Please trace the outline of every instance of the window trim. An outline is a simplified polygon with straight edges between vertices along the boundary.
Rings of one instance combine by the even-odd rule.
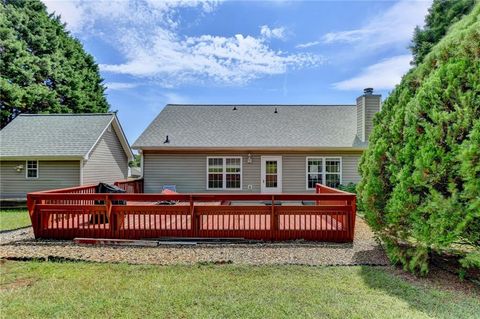
[[[330,159],[339,160],[340,165],[340,169],[339,173],[327,173],[330,174],[338,174],[340,178],[340,184],[343,184],[343,164],[342,157],[336,156],[308,156],[306,157],[305,166],[305,172],[306,190],[313,190],[316,188],[309,188],[308,181],[309,172],[308,171],[308,161],[312,159],[318,160],[321,159],[322,161],[322,174],[321,172],[322,179],[321,183],[325,186],[326,180],[326,160],[332,160]]]
[[[25,163],[25,177],[26,179],[31,180],[38,179],[39,177],[39,161],[37,160],[26,160]],[[28,174],[29,169],[28,166],[28,162],[36,162],[36,177],[29,177]]]
[[[234,191],[238,191],[243,189],[243,157],[241,156],[207,156],[206,161],[206,189],[209,190],[221,190]],[[226,185],[226,159],[240,159],[240,188],[227,188]],[[209,159],[211,159],[212,158],[221,158],[223,167],[222,168],[222,183],[223,187],[221,188],[210,188],[209,185],[209,181],[208,177],[209,173]]]

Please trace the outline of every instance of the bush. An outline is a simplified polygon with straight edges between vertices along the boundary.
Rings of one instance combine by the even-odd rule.
[[[458,243],[471,245],[478,250],[480,243],[480,62],[480,4],[477,4],[470,14],[454,25],[447,34],[431,51],[418,66],[409,71],[384,103],[381,111],[375,118],[375,126],[371,136],[369,148],[362,157],[360,167],[362,179],[358,186],[359,198],[365,211],[367,221],[385,242],[390,257],[393,261],[402,263],[406,269],[424,274],[428,271],[430,251],[440,251]]]
[[[345,185],[340,184],[338,187],[339,190],[345,191],[351,193],[357,194],[357,190],[356,189],[357,185],[355,183],[351,183],[351,181],[349,184]]]

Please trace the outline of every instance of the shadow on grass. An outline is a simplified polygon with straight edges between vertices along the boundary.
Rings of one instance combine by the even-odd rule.
[[[416,279],[412,276],[399,276],[394,269],[390,267],[380,268],[363,266],[360,273],[364,281],[370,288],[381,291],[395,298],[408,303],[409,307],[420,311],[430,317],[437,318],[479,318],[480,310],[480,290],[471,293],[466,293],[460,289],[457,291],[450,291],[440,290],[435,287],[425,279]]]
[[[386,266],[390,264],[388,258],[383,250],[379,247],[368,250],[364,250],[356,251],[353,256],[353,259],[354,263],[361,265],[381,265]]]

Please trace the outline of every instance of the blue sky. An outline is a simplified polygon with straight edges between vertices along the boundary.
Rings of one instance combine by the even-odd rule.
[[[407,48],[416,25],[423,25],[430,1],[216,1],[163,1],[153,0],[131,1],[65,1],[45,0],[48,10],[60,14],[69,31],[83,43],[86,50],[96,58],[107,87],[107,97],[112,110],[116,110],[131,144],[135,140],[167,103],[207,103],[327,104],[352,104],[365,87],[373,87],[385,97],[408,69],[411,56]]]

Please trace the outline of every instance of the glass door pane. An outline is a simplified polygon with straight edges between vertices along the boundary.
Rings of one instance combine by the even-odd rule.
[[[265,187],[270,188],[276,188],[278,185],[278,162],[275,160],[268,160],[270,161],[266,161],[266,170],[265,183]]]

